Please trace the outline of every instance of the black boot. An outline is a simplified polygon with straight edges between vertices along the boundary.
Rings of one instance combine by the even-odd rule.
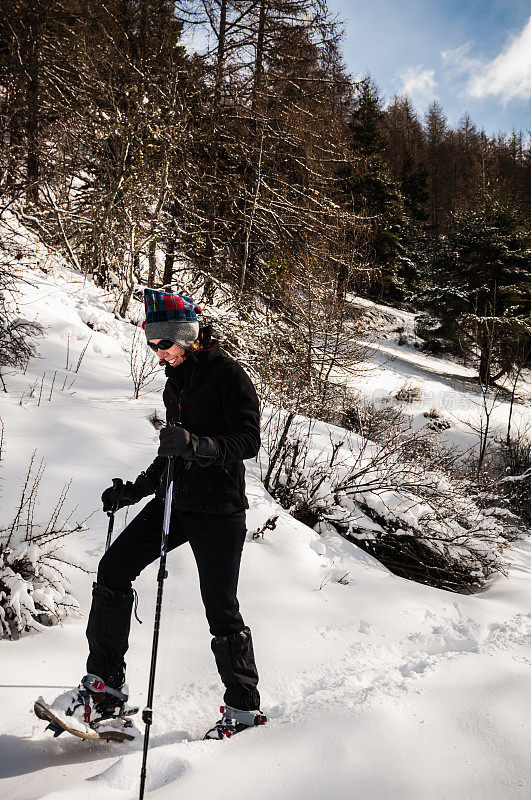
[[[108,686],[119,690],[123,686],[125,678],[125,664],[124,657],[128,647],[128,641],[133,600],[133,590],[126,592],[117,591],[99,584],[93,583],[92,603],[86,633],[89,645],[89,654],[87,662],[87,672],[101,677]]]
[[[258,675],[254,655],[250,628],[246,627],[238,633],[225,636],[217,636],[212,639],[211,645],[221,679],[226,688],[224,699],[227,706],[244,711],[254,711],[260,708],[260,696],[257,689]]]

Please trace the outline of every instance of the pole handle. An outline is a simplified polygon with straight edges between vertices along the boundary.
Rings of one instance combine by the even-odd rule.
[[[106,543],[105,548],[105,553],[109,549],[111,542],[114,524],[114,511],[108,512],[109,519],[107,535]]]
[[[114,516],[117,509],[115,505],[111,510],[107,512],[109,519],[107,535],[106,543],[105,548],[105,553],[109,549],[111,542],[112,535],[114,526]],[[118,478],[112,478],[113,490],[122,484],[124,482]]]

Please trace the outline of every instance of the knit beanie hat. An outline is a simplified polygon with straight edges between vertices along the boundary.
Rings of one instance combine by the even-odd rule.
[[[166,294],[160,291],[149,289],[144,289],[144,298],[146,313],[146,318],[143,325],[147,339],[169,339],[185,349],[199,337],[199,323],[196,316],[202,313],[201,307],[193,300],[183,295]]]

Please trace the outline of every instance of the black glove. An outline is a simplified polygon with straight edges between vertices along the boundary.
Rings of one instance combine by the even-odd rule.
[[[216,440],[210,437],[202,436],[197,436],[191,433],[191,454],[183,457],[194,459],[200,466],[204,467],[212,465],[218,460],[220,453],[220,448]]]
[[[160,443],[158,451],[158,456],[166,457],[183,456],[190,447],[191,441],[189,432],[180,426],[168,426],[160,430]]]
[[[124,484],[123,479],[113,479],[113,486],[105,490],[101,496],[104,512],[114,512],[126,506],[133,504],[154,491],[143,486],[142,479],[145,473],[142,473],[134,483],[128,481]]]
[[[208,466],[214,463],[218,457],[220,452],[219,446],[215,440],[209,437],[190,434],[185,428],[174,426],[168,426],[160,431],[160,443],[158,455],[169,457],[180,456],[187,460],[194,460],[201,466]]]

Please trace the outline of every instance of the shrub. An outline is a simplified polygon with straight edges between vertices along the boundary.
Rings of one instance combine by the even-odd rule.
[[[378,442],[384,441],[390,430],[402,430],[407,424],[402,410],[395,405],[389,404],[378,407],[361,397],[346,403],[343,411],[334,418],[324,420],[336,424],[371,441]]]
[[[448,429],[451,427],[451,422],[445,417],[441,413],[437,408],[433,408],[423,414],[423,416],[428,420],[427,425],[428,429],[438,433]]]
[[[408,431],[390,431],[387,440],[377,444],[359,436],[328,426],[328,442],[323,446],[323,425],[317,431],[315,422],[280,413],[267,420],[270,435],[263,438],[269,457],[266,476],[266,488],[293,516],[315,528],[323,520],[332,524],[338,532],[375,556],[396,574],[445,589],[464,592],[482,586],[493,572],[504,570],[503,550],[508,544],[510,529],[493,514],[484,513],[476,502],[468,496],[468,486],[451,479],[426,461],[427,446],[425,433]]]
[[[24,367],[32,355],[36,354],[32,339],[42,334],[42,328],[36,323],[30,322],[19,316],[15,300],[15,294],[16,280],[23,280],[19,274],[19,266],[28,256],[22,252],[19,240],[6,224],[2,224],[1,228],[0,249],[0,381],[6,392],[6,388],[2,376],[2,367]]]
[[[65,485],[47,523],[41,526],[34,521],[34,511],[40,484],[45,469],[43,460],[35,470],[35,452],[30,462],[17,511],[10,525],[0,530],[0,638],[18,638],[21,633],[32,629],[37,630],[58,622],[67,614],[80,608],[77,600],[72,596],[70,582],[65,571],[70,565],[82,569],[62,552],[63,541],[70,533],[83,529],[86,519],[72,526],[69,522],[74,513],[74,508],[64,519],[60,519],[71,482]]]
[[[501,489],[511,508],[528,522],[531,522],[531,439],[529,431],[506,441],[501,444],[499,454],[503,476],[500,481]]]
[[[402,385],[395,394],[395,398],[406,403],[411,403],[421,401],[423,397],[423,392],[421,387],[413,385],[410,381],[408,381]]]

